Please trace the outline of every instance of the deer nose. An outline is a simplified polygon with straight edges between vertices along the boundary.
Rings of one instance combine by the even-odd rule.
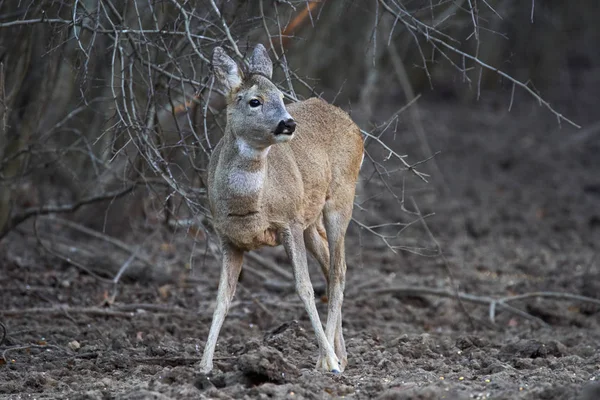
[[[290,132],[294,132],[294,131],[296,127],[296,123],[294,119],[292,118],[290,118],[285,121],[284,120],[284,125]]]
[[[286,134],[290,135],[294,132],[296,127],[296,123],[294,119],[292,118],[288,118],[288,119],[280,121],[275,132],[277,134]]]

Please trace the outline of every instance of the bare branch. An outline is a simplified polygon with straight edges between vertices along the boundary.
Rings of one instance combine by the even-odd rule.
[[[413,31],[424,35],[427,41],[433,42],[457,54],[478,64],[482,67],[493,72],[506,79],[512,82],[526,91],[541,104],[557,117],[558,121],[564,121],[577,128],[581,128],[581,126],[559,113],[545,100],[536,93],[529,85],[514,78],[508,74],[484,62],[477,57],[460,50],[456,47],[443,40],[436,37],[426,29],[425,32],[421,32],[415,25],[405,23],[406,27]],[[379,1],[387,11],[395,17],[402,20],[402,16],[388,5],[385,0],[379,0]]]

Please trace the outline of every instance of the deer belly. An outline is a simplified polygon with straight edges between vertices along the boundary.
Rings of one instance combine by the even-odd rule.
[[[220,228],[220,232],[225,236],[236,246],[245,251],[254,250],[264,246],[276,246],[280,244],[278,237],[277,230],[265,223],[259,214],[250,214],[241,216],[228,216]]]

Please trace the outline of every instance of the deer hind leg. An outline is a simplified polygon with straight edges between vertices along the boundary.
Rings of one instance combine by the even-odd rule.
[[[228,244],[223,241],[222,249],[223,251],[223,259],[221,275],[218,289],[217,302],[216,308],[214,312],[210,330],[200,365],[200,372],[207,374],[213,369],[213,357],[218,337],[220,331],[234,295],[238,279],[241,271],[243,260],[243,252],[240,250]]]
[[[330,261],[330,256],[326,232],[320,221],[312,225],[307,228],[304,233],[305,241],[308,250],[317,260],[321,268],[327,282],[327,297],[331,298],[329,281]],[[343,371],[347,363],[347,355],[342,330],[342,319],[340,311],[335,331],[334,339],[327,337],[329,342],[333,344],[336,355],[340,361],[340,371]]]
[[[322,220],[321,215],[316,222],[308,227],[304,232],[304,239],[307,249],[316,259],[320,266],[327,283],[329,282],[330,257],[326,232]]]
[[[324,221],[327,234],[329,251],[331,255],[330,262],[328,285],[328,313],[326,327],[326,336],[329,341],[334,344],[335,351],[343,371],[347,364],[347,354],[344,341],[342,327],[342,308],[345,285],[345,278],[347,266],[345,260],[345,235],[351,217],[353,201],[351,199],[348,205],[341,206],[337,206],[333,203],[326,204],[324,211]]]
[[[290,259],[292,264],[297,292],[303,303],[307,312],[317,339],[320,353],[316,368],[329,372],[339,373],[341,371],[338,358],[332,345],[327,339],[316,307],[314,296],[314,290],[309,275],[307,262],[305,242],[303,236],[302,227],[295,225],[290,227],[282,232],[282,242]]]

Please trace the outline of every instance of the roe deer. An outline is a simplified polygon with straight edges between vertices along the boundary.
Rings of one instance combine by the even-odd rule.
[[[343,110],[315,98],[285,106],[282,94],[271,81],[273,66],[265,48],[259,44],[253,51],[246,73],[220,47],[214,48],[213,65],[215,76],[224,89],[227,101],[225,134],[215,148],[209,164],[208,179],[208,194],[214,227],[220,239],[223,257],[216,308],[200,366],[201,372],[208,373],[213,367],[212,361],[218,336],[234,294],[243,259],[243,253],[264,246],[283,245],[291,261],[297,292],[305,307],[316,335],[320,353],[316,368],[330,372],[342,372],[348,362],[343,336],[341,312],[346,271],[344,238],[351,217],[356,184],[363,156],[363,141],[358,127]],[[325,331],[318,314],[307,265],[306,248],[317,258],[328,284],[328,312]]]

